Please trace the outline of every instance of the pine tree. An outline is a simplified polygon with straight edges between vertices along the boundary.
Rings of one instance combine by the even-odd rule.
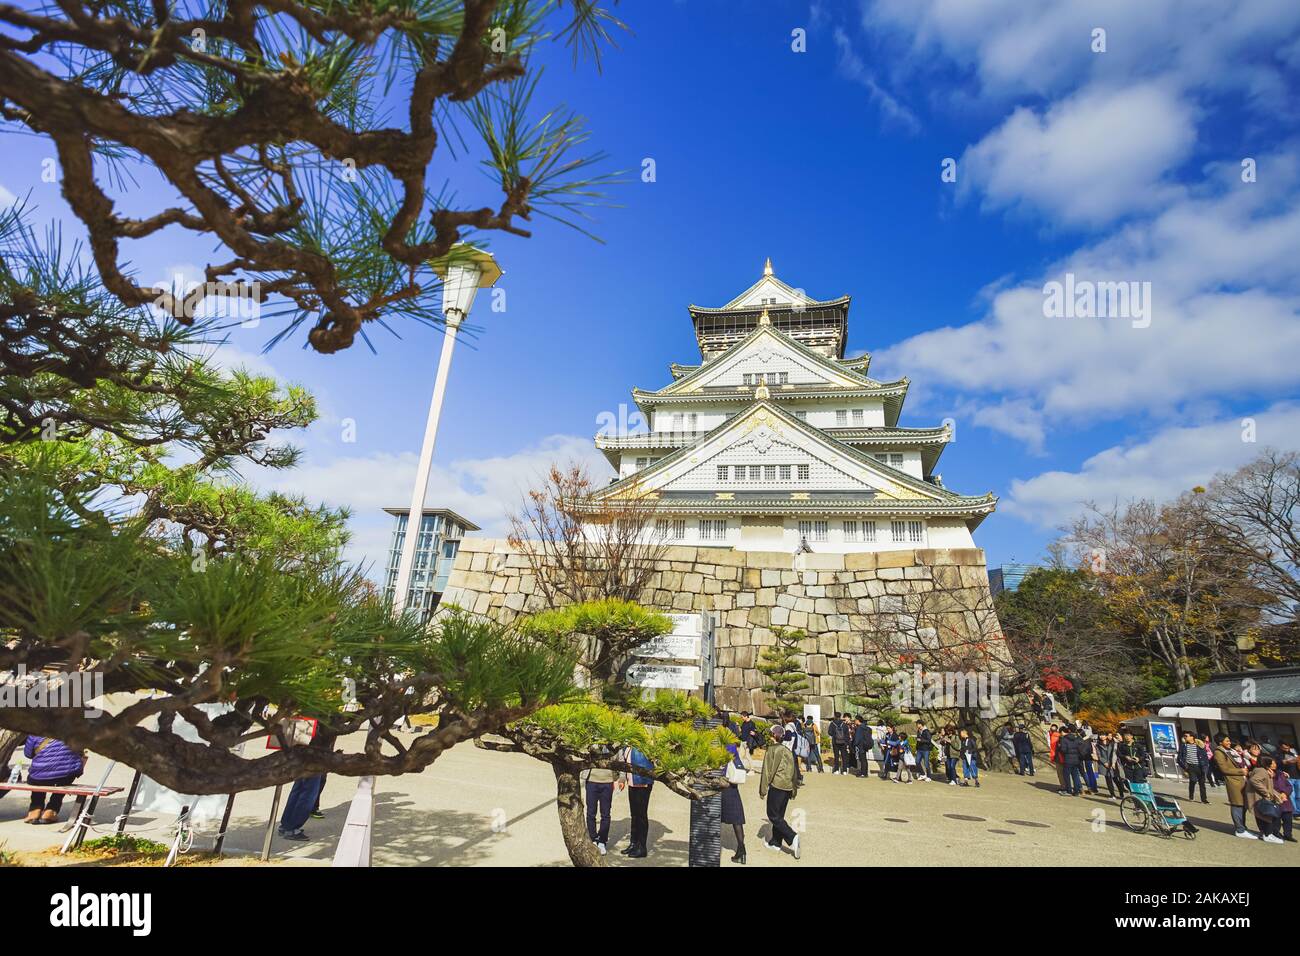
[[[895,726],[903,719],[903,715],[893,704],[893,692],[896,684],[893,678],[894,669],[884,664],[875,664],[870,667],[866,678],[863,693],[848,696],[848,703],[862,711],[870,724],[884,726]]]
[[[761,688],[772,708],[779,712],[788,711],[795,712],[802,711],[803,697],[809,687],[806,673],[800,670],[798,642],[808,637],[803,630],[778,628],[774,630],[777,644],[763,649],[757,667],[767,680]]]

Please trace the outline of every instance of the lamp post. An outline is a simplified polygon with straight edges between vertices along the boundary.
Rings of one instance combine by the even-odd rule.
[[[424,507],[433,453],[453,350],[461,324],[470,311],[478,289],[492,286],[502,273],[494,258],[486,252],[465,244],[454,246],[449,256],[431,263],[433,269],[443,280],[443,310],[446,328],[420,455],[394,591],[394,610],[400,613],[405,607],[412,577],[416,548],[422,525]]]

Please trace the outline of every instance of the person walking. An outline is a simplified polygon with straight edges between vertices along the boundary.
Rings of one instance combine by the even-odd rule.
[[[857,767],[857,775],[864,780],[869,777],[869,758],[874,745],[872,729],[860,716],[854,722],[852,742],[856,757]]]
[[[1246,825],[1246,806],[1244,794],[1247,770],[1245,759],[1233,746],[1230,737],[1224,735],[1215,751],[1215,764],[1224,779],[1235,835],[1242,838],[1255,838]]]
[[[1203,763],[1206,778],[1210,787],[1216,789],[1224,785],[1224,779],[1215,761],[1215,750],[1211,735],[1206,733],[1198,741],[1205,756]]]
[[[831,740],[833,753],[832,774],[847,774],[848,768],[848,760],[847,751],[851,744],[850,729],[842,713],[836,713],[834,718],[828,726],[828,732]]]
[[[1098,795],[1098,779],[1097,768],[1098,760],[1097,745],[1098,739],[1089,724],[1085,723],[1081,731],[1081,741],[1083,745],[1083,772],[1085,785],[1090,795]]]
[[[887,726],[885,738],[882,747],[882,779],[888,779],[896,764],[900,739],[894,726]]]
[[[1062,767],[1065,785],[1059,793],[1076,797],[1080,796],[1083,788],[1082,768],[1086,744],[1081,740],[1077,727],[1069,726],[1066,734],[1058,741],[1056,751]]]
[[[751,712],[747,711],[741,711],[742,720],[738,736],[742,745],[746,748],[747,752],[751,754],[757,750],[761,742],[758,736],[756,725]]]
[[[1204,752],[1200,743],[1191,732],[1187,730],[1184,734],[1177,753],[1177,764],[1188,777],[1188,800],[1193,799],[1198,784],[1200,789],[1200,800],[1204,805],[1209,803],[1206,791]]]
[[[307,821],[319,807],[319,802],[327,775],[321,774],[295,780],[287,798],[277,832],[281,838],[302,843],[309,839],[303,828]],[[319,748],[332,749],[338,735],[325,727],[323,723],[317,721],[313,730],[313,734],[306,746]]]
[[[920,780],[927,782],[931,781],[931,753],[933,746],[932,733],[923,720],[918,720],[915,749],[916,769]]]
[[[1031,777],[1035,776],[1033,761],[1033,741],[1025,726],[1019,726],[1012,737],[1013,748],[1017,759],[1018,766],[1017,773],[1022,776],[1027,775]]]
[[[600,768],[593,768],[588,771],[585,787],[586,805],[586,823],[589,838],[596,847],[601,856],[606,856],[613,794],[618,775],[616,771]],[[599,811],[599,824],[596,822]]]
[[[1281,796],[1274,786],[1274,769],[1276,762],[1273,757],[1261,753],[1255,766],[1247,774],[1244,795],[1246,809],[1254,812],[1261,839],[1265,842],[1279,844],[1284,842],[1280,835],[1281,821]]]
[[[1300,805],[1300,755],[1292,744],[1283,741],[1280,745],[1280,755],[1278,759],[1278,770],[1286,774],[1291,797],[1292,805]]]
[[[963,781],[963,786],[968,785],[967,781],[972,781],[977,789],[981,786],[978,777],[978,749],[974,736],[964,728],[960,732],[960,750]]]
[[[1101,769],[1108,791],[1108,796],[1112,799],[1119,799],[1125,794],[1125,784],[1118,760],[1118,742],[1117,735],[1108,732],[1100,735],[1097,746],[1098,758]]]
[[[52,788],[69,788],[83,772],[87,759],[85,752],[72,750],[57,738],[29,735],[24,742],[24,755],[30,762],[28,769],[28,785]],[[33,791],[30,795],[29,810],[24,819],[25,823],[37,825],[57,824],[65,794],[59,793],[47,793]]]
[[[961,758],[960,740],[955,729],[951,724],[944,728],[939,741],[944,756],[946,783],[951,786],[959,786],[957,768]]]
[[[1280,825],[1280,834],[1284,842],[1297,842],[1293,834],[1294,815],[1296,803],[1291,791],[1291,779],[1283,769],[1282,760],[1277,760],[1273,768],[1273,779],[1274,789],[1279,793],[1281,814]]]
[[[744,828],[746,820],[740,787],[734,783],[721,791],[721,823],[732,826],[737,848],[730,860],[741,865],[747,863]],[[729,756],[728,766],[744,771],[745,767],[740,757],[738,745],[726,745]]]
[[[901,732],[898,738],[896,766],[898,767],[898,774],[895,782],[903,783],[903,774],[906,772],[908,778],[906,783],[910,785],[916,781],[916,758],[912,748],[912,744],[906,732]]]
[[[633,858],[645,858],[648,854],[647,844],[649,827],[648,806],[654,784],[653,777],[639,775],[634,772],[629,776],[627,781],[630,819],[630,833],[629,846],[622,851],[623,855]],[[634,747],[627,747],[623,761],[633,767],[649,770],[653,769],[653,764],[643,752]]]
[[[1066,781],[1062,763],[1059,757],[1058,750],[1059,743],[1063,736],[1061,729],[1055,724],[1051,724],[1048,735],[1049,749],[1049,761],[1053,764],[1058,780],[1058,790],[1066,790]]]
[[[784,844],[789,844],[796,859],[800,858],[801,851],[799,836],[785,820],[785,813],[789,802],[797,793],[799,782],[794,754],[787,748],[780,745],[783,734],[783,728],[775,726],[771,729],[775,745],[766,748],[759,778],[759,797],[766,799],[766,813],[772,828],[771,839],[763,843],[771,850],[780,850]]]
[[[818,723],[812,715],[804,715],[803,734],[808,746],[807,753],[805,760],[809,773],[813,769],[814,761],[818,773],[824,773],[824,768],[821,756],[820,743],[820,728]]]

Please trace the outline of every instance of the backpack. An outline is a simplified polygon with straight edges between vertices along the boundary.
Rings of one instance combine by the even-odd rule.
[[[811,750],[808,740],[805,734],[801,733],[796,733],[793,738],[795,755],[802,758],[809,757]]]

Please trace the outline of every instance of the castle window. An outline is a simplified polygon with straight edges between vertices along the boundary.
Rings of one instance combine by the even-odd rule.
[[[893,543],[905,543],[907,534],[907,523],[903,521],[891,521],[891,537]]]
[[[764,468],[764,479],[767,481],[775,481],[777,477],[777,465],[765,465]]]
[[[810,466],[805,464],[801,464],[797,466],[797,477],[799,481],[805,481],[809,480],[810,472]]]
[[[725,540],[726,536],[727,521],[724,519],[700,519],[699,524],[699,536],[701,540]]]
[[[728,480],[728,466],[724,465],[719,465],[717,468],[717,479],[724,482]]]
[[[801,421],[807,421],[807,410],[799,410],[794,413],[796,418]]]
[[[893,467],[898,468],[902,468],[904,463],[904,455],[900,453],[891,453],[889,456],[889,464]]]
[[[836,426],[841,427],[848,425],[848,409],[838,409],[835,414],[836,416]]]
[[[757,481],[761,480],[761,466],[755,465],[748,466],[749,481]]]
[[[923,543],[924,539],[924,523],[921,521],[908,521],[908,533],[909,541],[913,543]]]
[[[788,465],[780,465],[780,480],[785,481],[789,481],[791,478],[792,470],[792,466]]]
[[[859,525],[857,521],[843,521],[843,540],[846,542],[857,542],[859,533],[858,529]]]
[[[875,521],[864,521],[862,524],[862,539],[864,542],[873,543],[877,541],[876,530],[877,525]]]
[[[860,426],[864,424],[864,409],[852,409],[852,418],[854,426]]]

